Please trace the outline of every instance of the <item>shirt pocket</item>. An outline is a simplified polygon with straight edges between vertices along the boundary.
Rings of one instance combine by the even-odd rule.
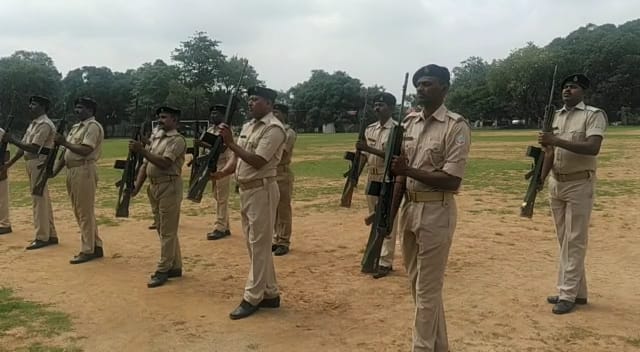
[[[439,141],[428,140],[425,147],[425,151],[431,163],[436,169],[440,169],[444,166],[445,156],[444,149],[442,145]]]
[[[413,137],[409,136],[405,136],[403,140],[403,146],[405,155],[411,160],[416,152],[417,142]]]
[[[586,132],[582,129],[575,129],[573,130],[569,130],[567,134],[568,134],[569,140],[570,140],[574,142],[585,141],[586,139]]]

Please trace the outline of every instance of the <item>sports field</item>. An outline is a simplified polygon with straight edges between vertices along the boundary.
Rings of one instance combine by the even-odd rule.
[[[80,249],[79,234],[61,174],[49,183],[61,245],[26,252],[24,248],[33,237],[30,197],[22,161],[9,171],[13,234],[0,236],[0,351],[409,351],[413,310],[399,245],[392,275],[377,281],[360,273],[359,264],[368,233],[362,221],[366,212],[363,176],[351,210],[338,207],[347,164],[341,156],[355,145],[355,134],[302,135],[294,150],[294,230],[290,254],[274,258],[284,305],[279,310],[263,310],[246,320],[230,321],[227,315],[240,301],[248,268],[247,252],[239,221],[237,194],[232,194],[232,236],[219,241],[207,241],[204,235],[212,229],[214,204],[209,190],[200,205],[183,200],[180,234],[185,275],[159,288],[149,289],[145,286],[160,254],[156,232],[146,229],[151,222],[150,208],[143,191],[132,205],[130,219],[114,218],[119,171],[112,168],[115,159],[126,157],[126,140],[108,140],[104,145],[97,199],[97,215],[105,252],[105,258],[78,266],[67,263]],[[640,128],[611,128],[607,131],[599,161],[597,196],[592,221],[587,262],[590,295],[588,304],[565,316],[553,315],[545,296],[555,293],[557,245],[545,190],[540,194],[533,219],[519,218],[519,209],[527,184],[523,177],[531,162],[524,155],[527,146],[535,141],[536,130],[473,131],[470,161],[458,200],[459,219],[447,270],[444,297],[451,351],[640,351],[640,239],[640,200],[637,196],[640,185]]]

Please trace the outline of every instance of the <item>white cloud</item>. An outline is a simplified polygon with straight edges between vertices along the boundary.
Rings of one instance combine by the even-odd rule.
[[[308,78],[312,69],[343,70],[367,84],[381,84],[398,96],[404,72],[410,72],[427,63],[437,63],[452,68],[470,56],[480,56],[488,60],[506,57],[511,50],[523,46],[529,41],[543,45],[588,23],[603,24],[608,23],[621,24],[640,15],[640,2],[633,0],[596,1],[592,0],[493,0],[460,0],[456,1],[416,0],[277,0],[268,1],[242,0],[224,2],[201,0],[170,1],[166,0],[3,0],[0,4],[0,57],[21,49],[45,51],[51,56],[62,73],[83,65],[107,66],[119,72],[159,58],[168,61],[172,50],[196,31],[202,30],[221,42],[224,54],[248,57],[264,81],[271,87],[283,90]]]

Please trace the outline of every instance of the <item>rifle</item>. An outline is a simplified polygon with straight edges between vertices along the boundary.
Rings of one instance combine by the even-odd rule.
[[[44,163],[39,166],[40,171],[37,177],[35,185],[31,195],[42,196],[48,180],[54,176],[54,167],[58,154],[60,148],[59,144],[55,143],[53,148],[50,149],[43,146],[38,149],[38,154],[47,155]],[[62,135],[66,127],[66,104],[64,105],[62,118],[59,121],[56,127],[56,133]],[[61,153],[59,159],[63,159],[64,153]]]
[[[14,96],[11,103],[10,111],[3,127],[4,133],[9,133],[13,122],[14,118],[13,112],[15,95]],[[8,143],[4,142],[0,142],[0,167],[4,166],[9,157],[8,156]],[[7,178],[6,172],[3,172],[0,176],[0,180],[3,180]]]
[[[116,183],[116,187],[118,187],[118,199],[116,207],[116,217],[129,217],[129,207],[133,191],[134,191],[136,177],[143,163],[143,157],[138,153],[129,150],[127,160],[116,160],[114,166],[115,169],[123,170],[121,179]],[[142,141],[142,135],[148,121],[144,121],[141,126],[134,126],[132,133],[131,139],[137,141]],[[134,113],[135,117],[137,115],[138,103],[137,98]]]
[[[533,158],[533,163],[529,172],[525,175],[525,179],[530,181],[521,207],[520,217],[532,218],[536,198],[543,181],[541,176],[545,153],[542,148],[534,146],[527,146],[526,156]],[[555,64],[551,85],[548,103],[545,108],[545,112],[542,125],[542,132],[551,132],[552,130],[553,117],[555,110],[553,103],[554,93],[556,82],[557,66]]]
[[[206,155],[200,157],[197,162],[197,170],[193,181],[189,188],[187,199],[196,203],[200,203],[205,189],[210,177],[210,173],[216,169],[218,160],[225,147],[221,136],[217,135],[211,135],[212,139],[210,143],[211,147]],[[235,110],[236,97],[246,73],[248,62],[245,60],[244,66],[238,81],[229,97],[224,119],[224,123],[231,127],[232,116]]]
[[[340,204],[341,207],[350,208],[352,200],[353,192],[356,187],[362,170],[361,165],[362,152],[356,148],[356,152],[345,151],[344,159],[350,162],[349,170],[342,175],[346,178],[345,185],[342,194]],[[366,119],[368,89],[365,91],[364,104],[360,118],[359,125],[358,141],[365,141]]]
[[[398,115],[398,123],[391,130],[386,145],[383,178],[381,182],[371,182],[367,191],[369,195],[378,196],[375,211],[375,217],[373,222],[365,251],[361,263],[361,271],[364,273],[373,273],[377,271],[384,238],[390,234],[393,228],[395,214],[392,208],[394,196],[395,178],[391,171],[392,157],[401,155],[404,133],[404,129],[400,122],[402,121],[404,111],[403,110],[406,97],[406,92],[409,74],[407,72],[405,75],[402,93],[402,97]]]
[[[196,174],[198,170],[198,160],[200,153],[200,148],[194,140],[194,144],[192,148],[187,148],[186,154],[192,154],[192,159],[187,166],[191,166],[191,170],[189,181],[189,186],[190,188],[196,178]],[[193,126],[194,138],[200,138],[199,121],[197,115],[197,98],[194,98],[194,115],[196,119]]]

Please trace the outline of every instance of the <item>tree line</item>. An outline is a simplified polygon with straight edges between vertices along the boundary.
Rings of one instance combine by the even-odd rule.
[[[224,55],[219,42],[204,32],[197,32],[172,51],[170,64],[159,59],[122,72],[115,72],[107,67],[84,66],[71,70],[63,77],[47,53],[35,51],[17,51],[7,57],[0,58],[0,115],[4,119],[11,113],[16,117],[15,128],[24,129],[28,123],[26,98],[33,93],[51,97],[53,104],[50,114],[53,118],[71,113],[73,101],[77,96],[91,96],[99,102],[97,118],[111,135],[120,135],[114,127],[138,123],[152,116],[154,107],[165,104],[181,107],[184,119],[206,119],[211,104],[226,103],[228,95],[241,72],[244,58]],[[473,123],[481,122],[495,126],[509,126],[514,120],[521,121],[523,126],[537,127],[548,98],[554,64],[558,66],[559,79],[571,73],[582,72],[591,78],[593,84],[588,96],[589,103],[607,110],[610,121],[631,124],[640,123],[640,18],[618,26],[607,24],[599,26],[589,24],[553,41],[542,48],[531,43],[512,51],[506,58],[488,62],[480,57],[470,57],[452,69],[452,83],[447,101],[449,108],[462,114]],[[355,116],[362,109],[365,93],[370,97],[386,89],[378,84],[366,88],[360,80],[342,71],[331,72],[312,70],[309,79],[279,93],[279,101],[291,105],[291,124],[300,131],[318,131],[326,123],[334,123],[338,130],[352,130],[357,123]],[[249,65],[244,87],[263,83],[254,67]],[[407,105],[414,105],[414,96],[409,95]],[[560,94],[556,94],[556,104],[561,105]],[[245,103],[240,105],[239,119]],[[374,118],[368,110],[368,119]]]

